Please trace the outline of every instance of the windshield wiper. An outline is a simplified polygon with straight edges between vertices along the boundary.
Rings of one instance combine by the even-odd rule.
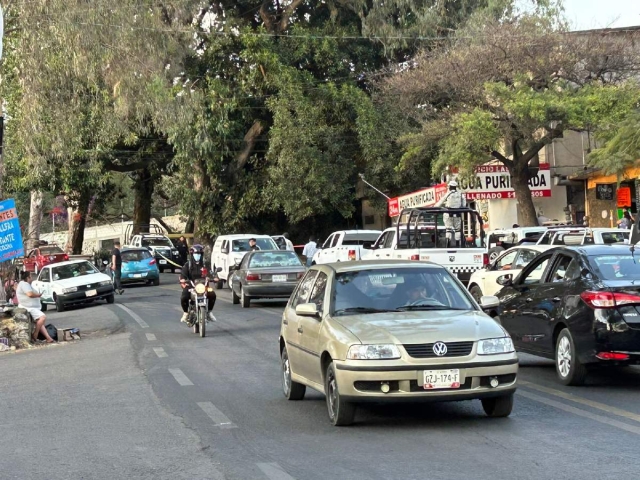
[[[407,305],[396,308],[397,311],[420,310],[470,310],[465,308],[454,307],[443,305]]]
[[[371,313],[382,313],[393,312],[394,310],[383,309],[379,309],[368,307],[351,307],[347,308],[341,309],[335,311],[334,314],[351,313],[364,313],[362,314]]]

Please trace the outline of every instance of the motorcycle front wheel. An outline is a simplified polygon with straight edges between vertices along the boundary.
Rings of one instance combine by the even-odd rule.
[[[198,310],[198,321],[200,328],[200,332],[199,332],[201,337],[205,337],[206,335],[206,326],[207,312],[205,307],[200,307]]]
[[[194,313],[190,313],[190,319],[193,319],[192,329],[193,333],[198,334],[199,332],[199,322],[197,316],[198,315]],[[194,320],[193,316],[197,317]]]

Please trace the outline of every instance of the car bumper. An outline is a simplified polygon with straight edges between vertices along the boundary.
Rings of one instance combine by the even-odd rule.
[[[441,401],[462,400],[500,396],[515,391],[518,371],[518,359],[514,356],[506,359],[465,363],[450,363],[415,365],[406,364],[384,365],[368,366],[351,362],[336,362],[336,374],[341,396],[355,402],[413,401]],[[460,369],[460,388],[454,388],[425,390],[421,385],[424,370],[447,370],[449,369]],[[383,393],[380,386],[387,382],[391,390],[387,393]],[[490,387],[491,378],[498,378],[498,387]]]
[[[595,321],[593,331],[576,332],[572,334],[576,335],[578,354],[580,361],[585,364],[594,363],[605,365],[635,365],[640,364],[640,324],[628,324],[621,320],[619,316],[614,314],[606,317],[607,323]],[[620,353],[630,356],[625,360],[601,360],[597,355],[602,352]],[[595,312],[596,316],[602,314],[604,320],[606,313]]]
[[[114,288],[112,284],[107,286],[99,287],[96,290],[96,295],[92,296],[87,296],[85,291],[77,292],[66,294],[56,295],[64,304],[73,304],[84,303],[100,299],[104,299],[109,296],[114,294]]]
[[[126,283],[145,282],[157,279],[159,278],[159,271],[149,271],[147,272],[123,272],[121,276],[121,283]]]
[[[273,298],[289,298],[293,292],[297,285],[297,282],[281,282],[275,283],[259,285],[246,284],[242,286],[244,292],[246,296],[250,297]]]

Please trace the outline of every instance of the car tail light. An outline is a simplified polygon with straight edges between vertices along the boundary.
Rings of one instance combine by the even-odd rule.
[[[68,261],[69,260],[69,256],[68,254],[64,254],[64,261]]]
[[[153,265],[157,263],[155,259],[151,259],[149,263],[151,265]]]
[[[249,281],[260,281],[261,279],[261,275],[259,274],[247,274],[246,276],[246,280]]]
[[[614,308],[618,306],[633,304],[640,304],[640,296],[632,294],[613,292],[604,292],[586,291],[581,294],[582,299],[590,308],[602,308],[600,309]]]
[[[484,253],[483,256],[483,266],[488,266],[490,262],[489,261],[489,255],[488,253]]]
[[[351,262],[352,261],[356,260],[356,250],[349,250],[348,253],[348,258]]]
[[[419,261],[420,259],[419,255],[417,254],[413,255],[411,255],[410,260],[415,261]]]
[[[626,360],[630,359],[628,354],[613,352],[600,352],[595,356],[598,358],[602,360]]]

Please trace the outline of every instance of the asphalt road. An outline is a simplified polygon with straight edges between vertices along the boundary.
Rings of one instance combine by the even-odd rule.
[[[361,407],[353,427],[336,428],[329,425],[323,395],[308,390],[304,402],[288,402],[282,396],[277,341],[283,302],[254,302],[249,310],[231,304],[229,290],[220,291],[215,311],[219,322],[208,326],[208,337],[201,339],[180,322],[178,275],[164,274],[160,287],[132,287],[113,305],[79,309],[91,316],[116,315],[125,328],[71,344],[0,357],[0,478],[155,478],[307,480],[326,479],[582,479],[637,478],[640,467],[640,368],[599,372],[586,387],[563,387],[556,382],[553,362],[521,354],[520,385],[513,414],[508,419],[488,419],[484,414],[479,401],[439,404]]]

